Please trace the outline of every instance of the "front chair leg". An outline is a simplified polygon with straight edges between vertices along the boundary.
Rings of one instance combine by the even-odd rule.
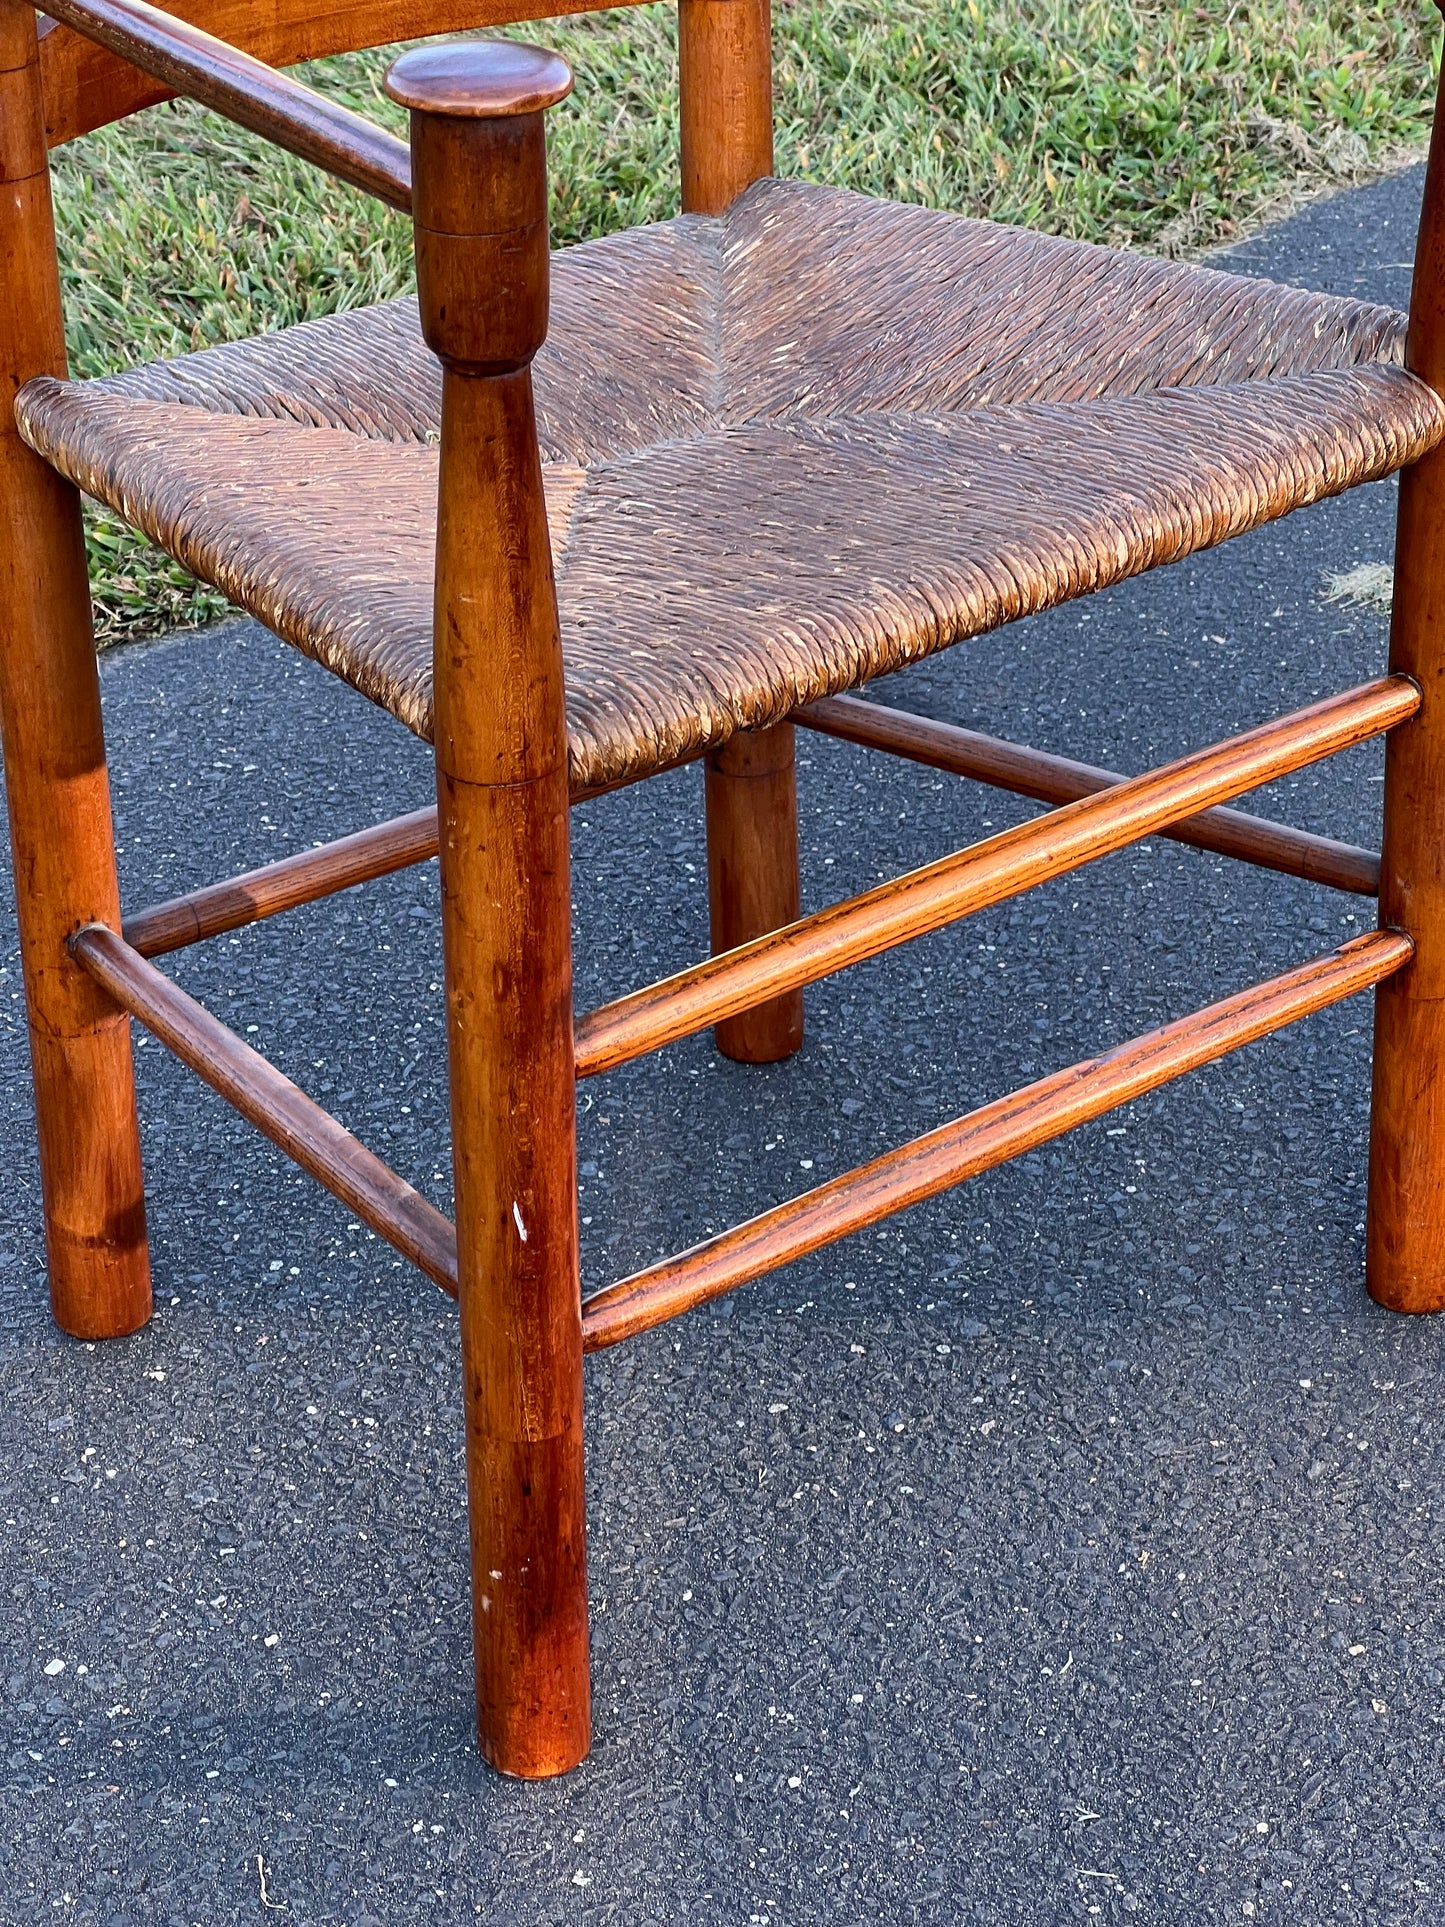
[[[1367,1287],[1378,1303],[1403,1312],[1445,1311],[1445,448],[1436,448],[1400,476],[1390,655],[1391,670],[1415,678],[1424,698],[1415,716],[1387,737],[1380,898],[1380,924],[1405,930],[1417,946],[1412,963],[1377,989],[1367,1229]],[[1445,80],[1442,74],[1428,164],[1411,299],[1405,363],[1439,393],[1445,393]]]
[[[411,113],[418,281],[423,331],[444,367],[435,618],[435,732],[479,1741],[485,1756],[502,1771],[531,1778],[564,1772],[588,1753],[590,1729],[568,842],[569,782],[560,635],[529,366],[546,333],[548,254],[543,110],[568,92],[571,77],[561,60],[528,47],[478,42],[418,50],[393,65],[387,88]]]
[[[119,898],[84,545],[77,493],[21,442],[12,413],[17,388],[37,374],[65,374],[65,352],[39,80],[35,12],[10,0],[0,0],[0,122],[8,136],[0,199],[0,719],[34,1086],[52,1308],[62,1329],[89,1340],[126,1335],[146,1322],[152,1306],[129,1021],[67,953],[68,938],[88,921],[120,927]]]
[[[1376,991],[1366,1267],[1367,1287],[1374,1300],[1396,1311],[1423,1312],[1445,1310],[1445,451],[1435,451],[1401,476],[1391,667],[1418,680],[1425,698],[1417,715],[1387,737],[1380,924],[1405,930],[1417,945],[1413,962]]]

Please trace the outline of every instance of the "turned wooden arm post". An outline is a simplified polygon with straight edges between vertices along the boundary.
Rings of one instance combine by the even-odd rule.
[[[35,12],[16,0],[0,0],[0,716],[35,1097],[52,1306],[61,1327],[87,1340],[124,1335],[147,1321],[151,1306],[143,1188],[128,1019],[70,956],[66,944],[80,926],[95,920],[119,928],[119,898],[84,545],[77,492],[22,443],[12,414],[16,392],[32,376],[66,374],[66,357],[40,89]]]
[[[719,215],[754,181],[771,174],[773,166],[770,0],[679,0],[679,26],[682,204],[685,211]],[[789,724],[739,734],[705,758],[705,791],[712,949],[722,952],[795,920],[800,915],[794,728]],[[743,1062],[773,1062],[795,1053],[803,1039],[803,994],[795,990],[722,1022],[714,1030],[722,1054]]]
[[[771,175],[774,162],[770,0],[679,0],[680,134],[683,209],[691,213],[720,214],[754,181]]]
[[[1380,924],[1405,930],[1416,943],[1414,962],[1376,991],[1367,1247],[1367,1288],[1377,1301],[1399,1311],[1445,1310],[1445,447],[1439,447],[1400,474],[1390,667],[1417,680],[1424,695],[1420,711],[1387,738],[1380,900]],[[1406,354],[1407,367],[1445,395],[1445,78],[1443,73],[1431,141],[1413,280]]]
[[[572,77],[557,57],[517,44],[472,42],[415,50],[391,67],[387,91],[411,111],[417,270],[423,334],[444,365],[435,608],[435,743],[472,1561],[478,1731],[483,1752],[499,1769],[530,1778],[559,1773],[584,1758],[590,1742],[568,842],[569,795],[562,655],[529,367],[547,331],[549,258],[543,111],[568,93]]]

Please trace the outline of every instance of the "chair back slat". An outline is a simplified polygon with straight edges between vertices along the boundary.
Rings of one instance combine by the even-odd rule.
[[[260,7],[252,0],[170,0],[169,11],[274,67],[435,34],[491,28],[534,19],[600,10],[596,0],[343,0],[277,0]],[[173,96],[164,84],[68,27],[47,19],[41,29],[40,56],[47,139],[51,148]],[[642,5],[644,0],[607,0],[610,5]]]

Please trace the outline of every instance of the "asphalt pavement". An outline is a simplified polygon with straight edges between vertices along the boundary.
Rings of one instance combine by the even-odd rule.
[[[455,1309],[152,1044],[138,1054],[158,1311],[145,1333],[93,1348],[49,1324],[9,877],[0,917],[0,1921],[102,1923],[717,1923],[722,1927],[948,1922],[1433,1922],[1445,1911],[1445,1641],[1437,1519],[1445,1496],[1445,1321],[1398,1319],[1369,1304],[1361,1281],[1370,1008],[1351,1002],[937,1201],[587,1364],[596,1748],[573,1776],[533,1787],[496,1778],[474,1753]],[[724,1063],[702,1038],[584,1087],[580,1103],[585,1282],[589,1288],[1049,1070],[1330,948],[1371,922],[1371,905],[1156,841],[811,990],[803,1054],[769,1070]],[[1384,483],[1112,592],[964,646],[879,688],[887,701],[1132,770],[1377,673],[1386,618],[1326,596],[1328,577],[1390,556],[1393,486]],[[428,755],[382,714],[248,623],[111,653],[103,664],[126,901],[137,904],[426,802]],[[182,955],[174,973],[446,1208],[449,1203],[435,874],[430,866]],[[701,779],[695,768],[575,813],[578,1001],[590,1004],[703,953],[707,941]],[[804,895],[815,906],[1029,814],[1032,806],[841,745],[802,739]],[[1421,171],[1322,201],[1234,252],[1246,270],[1403,303]],[[1377,839],[1380,755],[1369,747],[1278,785],[1258,806],[1355,841]]]

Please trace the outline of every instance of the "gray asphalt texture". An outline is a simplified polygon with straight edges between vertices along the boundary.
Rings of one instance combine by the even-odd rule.
[[[585,1767],[548,1786],[504,1783],[473,1752],[456,1322],[452,1307],[151,1044],[139,1056],[158,1311],[143,1335],[101,1348],[68,1341],[49,1324],[12,914],[3,906],[3,1222],[0,1226],[0,1920],[141,1923],[703,1923],[1430,1922],[1445,1905],[1445,1651],[1436,1518],[1445,1488],[1445,1322],[1390,1317],[1362,1291],[1369,1002],[1347,1004],[936,1202],[587,1365],[596,1747]],[[802,1056],[770,1070],[723,1063],[702,1038],[584,1088],[579,1102],[588,1288],[1038,1075],[1329,948],[1370,922],[1370,905],[1155,842],[812,990]],[[1132,585],[963,647],[878,691],[892,702],[1133,770],[1378,672],[1385,618],[1325,597],[1325,575],[1391,556],[1392,487],[1384,484]],[[103,664],[127,902],[136,904],[426,802],[427,754],[385,717],[249,624],[117,652]],[[449,1205],[434,870],[429,867],[183,955],[175,974],[445,1206]],[[576,812],[578,1002],[590,1004],[702,953],[707,934],[700,776],[690,769]],[[818,905],[1030,813],[1030,805],[810,737],[801,767],[805,898]],[[1246,270],[1404,303],[1420,171],[1316,205],[1235,253]],[[1367,843],[1377,836],[1380,755],[1368,748],[1280,785],[1259,806]]]

